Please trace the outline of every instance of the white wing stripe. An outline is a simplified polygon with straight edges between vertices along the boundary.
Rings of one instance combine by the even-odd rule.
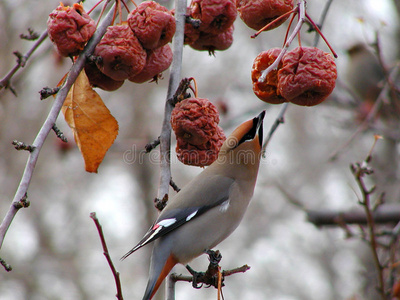
[[[229,199],[225,201],[220,205],[220,211],[222,212],[226,212],[228,209],[230,205],[230,201]]]
[[[175,223],[176,222],[176,218],[172,218],[170,219],[165,219],[161,221],[158,223],[156,224],[163,227],[167,227]]]
[[[189,221],[197,214],[198,210],[197,210],[191,214],[188,216],[187,215],[186,221]]]

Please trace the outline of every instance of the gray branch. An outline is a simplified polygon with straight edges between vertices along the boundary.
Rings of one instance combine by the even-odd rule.
[[[59,114],[65,99],[71,87],[83,68],[86,60],[86,57],[92,53],[94,49],[105,33],[107,28],[111,23],[113,18],[114,10],[112,8],[98,27],[95,33],[85,48],[71,68],[67,78],[64,84],[57,94],[55,100],[45,121],[37,135],[32,145],[35,149],[30,154],[26,164],[25,169],[13,200],[8,211],[0,225],[0,250],[7,231],[14,217],[18,211],[20,206],[17,205],[27,192],[36,164],[40,151],[49,133],[52,129]]]
[[[356,224],[367,225],[367,217],[364,210],[360,208],[348,211],[324,210],[306,210],[307,216],[308,221],[312,223],[317,226],[336,226],[342,224]],[[376,224],[392,223],[396,223],[400,222],[400,204],[384,204],[379,206],[376,210],[371,213]]]

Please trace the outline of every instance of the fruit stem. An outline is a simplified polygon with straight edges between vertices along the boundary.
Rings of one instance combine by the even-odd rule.
[[[301,48],[301,32],[300,29],[297,35],[298,43]],[[300,20],[300,16],[298,16],[298,20]]]
[[[135,7],[139,6],[132,0],[131,1],[134,5]]]
[[[285,45],[288,37],[289,35],[289,31],[293,22],[294,19],[297,14],[296,12],[295,14],[293,14],[290,21],[286,32],[284,41],[283,45]]]
[[[130,11],[127,5],[124,0],[120,0],[124,6],[128,13],[129,15]]]
[[[114,11],[112,22],[112,25],[114,25],[114,22],[117,14],[118,6],[118,2],[117,0],[117,5],[115,6]]]
[[[100,4],[105,0],[101,0],[97,2],[87,13],[89,16],[91,12]]]
[[[194,85],[194,90],[192,86],[190,86],[190,88],[194,93],[194,97],[197,98],[198,96],[198,92],[197,83],[194,77],[190,77],[189,80],[192,81],[193,81]]]
[[[276,59],[269,67],[264,70],[258,80],[258,82],[263,83],[265,80],[268,73],[274,69],[278,67],[279,63],[289,47],[291,43],[299,32],[302,26],[305,21],[305,0],[298,0],[298,9],[299,19],[292,33],[288,38],[288,39],[285,43],[280,53]]]
[[[310,22],[314,28],[323,39],[329,48],[332,53],[332,54],[336,59],[338,56],[329,43],[325,37],[322,33],[319,28],[307,13],[306,11],[305,14],[306,17]]]
[[[103,15],[108,4],[110,0],[109,0],[105,1],[105,2],[103,6],[98,19],[96,25],[97,28],[98,26],[100,21]],[[103,0],[98,3],[100,4]],[[114,21],[114,16],[113,19]],[[112,22],[113,24],[113,21]]]
[[[117,0],[116,10],[118,9],[119,18],[120,20],[120,24],[122,24],[122,10],[121,1],[123,0]]]
[[[289,15],[293,13],[297,13],[298,9],[297,7],[293,9],[280,16],[269,23],[262,28],[253,35],[252,34],[251,38],[256,38],[261,32],[265,31],[274,24],[278,22],[284,18],[285,18]]]

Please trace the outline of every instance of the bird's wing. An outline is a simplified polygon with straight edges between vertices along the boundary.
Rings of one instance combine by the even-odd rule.
[[[207,205],[197,206],[199,205],[192,206],[188,206],[176,208],[172,204],[170,209],[167,209],[168,205],[156,221],[143,237],[139,243],[120,259],[124,259],[137,250],[149,243],[161,237],[196,218],[207,212],[209,210],[222,204],[229,199],[229,188],[224,188],[224,184],[230,185],[234,181],[230,179],[223,182],[219,182],[219,188],[212,193],[213,189],[203,190],[203,197],[210,197],[214,198],[213,201],[203,201]],[[197,199],[194,199],[191,203],[198,203]],[[194,193],[194,197],[197,198],[198,193]],[[182,189],[178,194],[183,193]]]

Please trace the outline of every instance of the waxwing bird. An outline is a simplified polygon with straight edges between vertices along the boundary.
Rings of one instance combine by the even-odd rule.
[[[153,297],[163,280],[177,263],[185,264],[214,247],[230,235],[237,227],[242,219],[253,194],[259,167],[263,137],[263,119],[265,115],[265,110],[256,117],[241,124],[225,141],[219,152],[217,160],[208,167],[185,186],[181,191],[171,198],[153,225],[138,244],[121,258],[123,259],[150,242],[155,241],[151,258],[149,278],[143,300],[148,300]]]

